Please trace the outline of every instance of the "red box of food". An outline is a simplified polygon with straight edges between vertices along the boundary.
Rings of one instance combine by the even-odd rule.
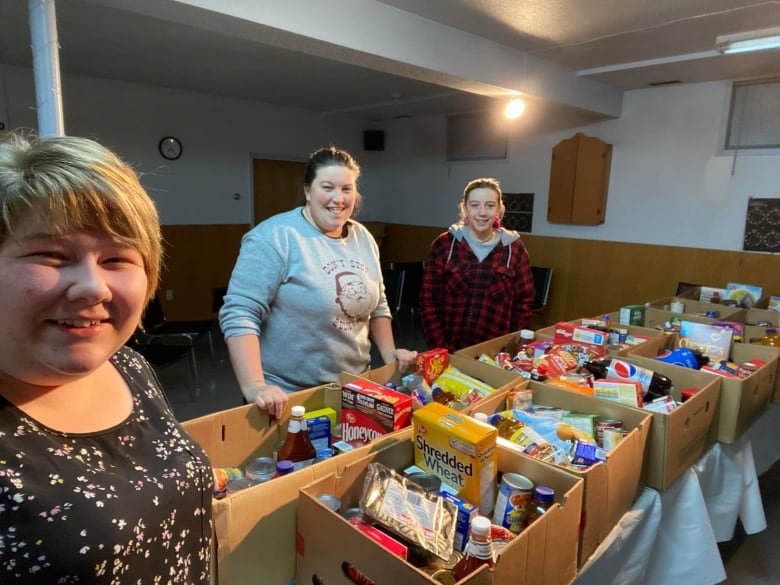
[[[607,332],[565,322],[558,322],[554,328],[554,333],[553,342],[577,357],[580,362],[587,361],[599,358],[605,356],[608,336]]]
[[[355,378],[342,383],[342,440],[353,446],[360,446],[366,444],[379,437],[410,425],[411,421],[412,400],[410,396],[362,378]]]
[[[447,367],[449,362],[448,357],[448,351],[443,348],[436,348],[430,350],[419,352],[416,358],[416,373],[421,376],[430,385],[438,376],[442,374]]]

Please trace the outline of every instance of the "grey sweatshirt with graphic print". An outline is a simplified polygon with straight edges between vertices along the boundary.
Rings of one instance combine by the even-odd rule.
[[[242,335],[260,336],[262,361],[266,383],[277,385],[290,392],[336,381],[343,370],[355,374],[365,371],[370,361],[369,319],[391,315],[384,295],[378,247],[371,233],[361,223],[350,221],[346,238],[332,239],[321,232],[304,219],[301,207],[272,217],[250,230],[243,238],[241,248],[219,316],[219,322],[225,338]]]

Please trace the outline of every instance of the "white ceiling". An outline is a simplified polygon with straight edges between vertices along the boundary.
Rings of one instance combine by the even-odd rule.
[[[330,115],[354,115],[369,123],[400,116],[477,111],[495,106],[496,98],[520,91],[528,97],[530,108],[550,120],[568,117],[583,123],[619,115],[622,91],[670,82],[684,83],[780,76],[780,50],[726,56],[713,53],[716,35],[780,26],[780,1],[726,0],[226,0],[58,0],[56,7],[61,69],[66,73],[115,79],[304,108]],[[0,0],[0,63],[32,67],[27,0]],[[641,63],[661,59],[658,65]]]

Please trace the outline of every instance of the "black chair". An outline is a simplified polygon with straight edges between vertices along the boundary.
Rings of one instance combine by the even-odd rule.
[[[403,293],[401,297],[400,309],[406,308],[410,311],[411,334],[411,343],[413,348],[415,343],[415,324],[418,317],[417,313],[419,308],[419,297],[423,279],[424,261],[410,261],[408,262],[394,262],[389,265],[392,270],[403,270],[405,274]]]
[[[535,266],[531,266],[535,289],[535,296],[531,306],[533,316],[539,317],[543,317],[547,306],[552,278],[553,269],[548,267]]]
[[[216,319],[198,320],[168,321],[165,317],[162,305],[156,296],[151,300],[144,313],[141,327],[128,344],[139,352],[153,365],[163,366],[173,362],[185,355],[189,358],[195,391],[199,390],[199,380],[197,364],[196,347],[197,342],[203,337],[207,337],[212,360],[215,358],[212,333]]]
[[[401,306],[405,281],[405,271],[391,268],[382,270],[386,298],[393,318],[393,326],[398,327],[400,335],[400,327],[398,324],[398,316]]]
[[[675,288],[674,297],[683,297],[694,298],[698,299],[697,293],[701,286],[702,285],[682,281],[678,281]]]

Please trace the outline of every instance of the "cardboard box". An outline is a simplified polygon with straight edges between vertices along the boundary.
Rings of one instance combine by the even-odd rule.
[[[361,496],[366,468],[372,462],[379,462],[398,471],[413,463],[413,448],[409,432],[391,435],[379,443],[383,448],[348,466],[340,473],[335,473],[305,487],[300,492],[297,547],[297,584],[317,583],[334,584],[352,582],[345,579],[343,570],[348,567],[361,572],[367,578],[361,583],[419,585],[437,585],[429,575],[401,559],[354,528],[343,518],[320,503],[316,496],[326,493],[340,497],[344,508],[357,505]],[[496,585],[508,583],[522,583],[526,585],[567,585],[575,579],[577,568],[577,535],[582,507],[583,481],[565,470],[538,462],[506,449],[498,448],[498,463],[500,471],[521,473],[536,483],[548,485],[556,491],[556,503],[539,519],[504,548],[493,569],[483,568],[460,582],[465,585]]]
[[[582,566],[632,505],[643,486],[643,464],[651,428],[652,419],[651,414],[613,402],[602,400],[539,382],[530,382],[527,388],[532,390],[534,403],[562,408],[584,414],[597,414],[600,418],[622,420],[628,435],[610,451],[606,462],[597,464],[579,472],[573,472],[584,481],[583,517],[580,529],[578,566]],[[506,409],[506,392],[502,392],[469,409],[469,413],[482,412],[489,415]]]
[[[646,309],[644,326],[648,328],[661,327],[675,316],[681,320],[710,324],[716,321],[730,321],[743,322],[747,310],[742,308],[710,303],[682,297],[666,297],[652,302]],[[668,309],[672,301],[678,301],[683,303],[684,309],[682,313],[675,313]],[[706,317],[706,312],[711,310],[718,311],[720,316],[716,318]]]
[[[242,491],[220,500],[213,500],[213,517],[216,539],[216,574],[214,582],[223,585],[256,585],[262,570],[262,583],[270,585],[289,585],[295,574],[295,533],[298,489],[325,475],[339,471],[349,462],[364,456],[375,446],[369,445]],[[304,405],[308,412],[329,406],[340,413],[341,385],[331,384],[297,392],[291,395],[285,415],[278,422],[252,404],[226,410],[183,422],[183,426],[206,451],[214,467],[243,467],[244,463],[258,456],[271,456],[274,448],[285,436],[291,405]]]
[[[717,411],[721,389],[720,377],[662,362],[646,357],[631,355],[622,359],[668,376],[675,385],[672,394],[676,401],[681,401],[681,390],[688,388],[699,388],[698,393],[670,413],[650,413],[653,419],[648,446],[645,469],[645,484],[657,490],[666,490],[687,469],[697,461],[716,441],[718,425]]]
[[[449,364],[466,374],[487,384],[499,391],[514,387],[521,382],[516,374],[480,361],[469,356],[458,353],[448,355]],[[384,366],[366,371],[360,376],[377,383],[383,384],[389,381],[400,383],[402,377],[395,364],[389,364]]]
[[[758,358],[767,364],[746,378],[736,379],[718,376],[717,374],[705,373],[705,375],[721,378],[721,387],[718,414],[718,418],[715,423],[717,428],[717,441],[724,443],[733,443],[761,416],[768,406],[775,390],[778,372],[778,352],[773,348],[741,343],[733,343],[730,350],[731,361],[738,363],[746,362],[753,358]]]

